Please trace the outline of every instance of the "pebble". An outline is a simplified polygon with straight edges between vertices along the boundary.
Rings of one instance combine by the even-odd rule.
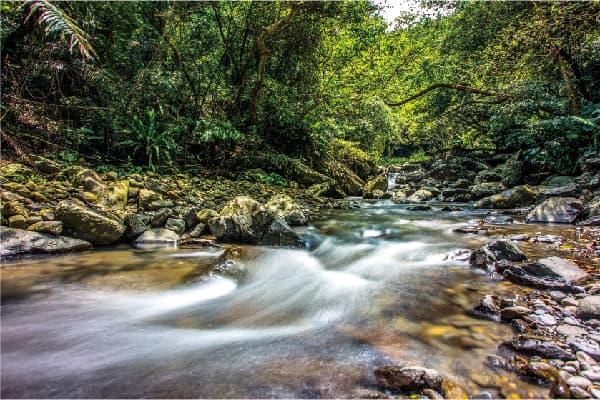
[[[424,389],[423,388],[422,393],[430,399],[437,400],[443,400],[444,398],[441,394],[436,391],[432,389]]]
[[[599,364],[590,356],[586,353],[582,351],[578,351],[576,354],[576,357],[582,368],[583,369],[591,369],[591,367],[596,366]]]
[[[567,297],[567,296],[564,292],[554,290],[556,291],[550,291],[549,294],[550,295],[552,299],[558,302],[563,300],[563,299]]]
[[[547,314],[543,314],[538,316],[537,320],[544,325],[549,326],[553,326],[557,324],[557,322],[556,318],[551,315]]]
[[[586,330],[577,326],[562,324],[563,325],[559,325],[556,329],[557,333],[569,337],[577,337],[582,336],[586,334]]]
[[[567,365],[562,368],[562,371],[564,371],[568,373],[573,375],[577,373],[577,370],[572,366]]]
[[[560,304],[564,307],[569,306],[573,306],[577,307],[579,305],[579,301],[572,297],[567,297],[563,299]]]
[[[600,399],[600,386],[595,386],[597,387],[592,387],[590,390],[591,395],[596,399]]]
[[[587,389],[588,387],[592,385],[592,382],[588,379],[582,376],[573,376],[567,380],[567,384],[571,387],[578,387],[583,389]]]
[[[582,376],[594,382],[600,382],[600,368],[594,368],[596,369],[591,369],[583,371],[582,370],[581,376]]]
[[[523,317],[523,316],[527,316],[531,311],[526,307],[520,306],[516,306],[512,307],[508,307],[501,310],[501,318],[504,320],[510,320]]]
[[[569,389],[572,397],[578,399],[585,399],[590,398],[593,396],[583,389],[579,387],[570,387]]]
[[[563,319],[563,323],[570,325],[577,326],[581,325],[580,324],[577,320],[571,317],[567,317]]]

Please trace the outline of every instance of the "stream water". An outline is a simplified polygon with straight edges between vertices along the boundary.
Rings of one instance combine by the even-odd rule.
[[[485,214],[481,211],[440,212],[439,207],[429,212],[409,212],[405,206],[386,201],[362,205],[361,209],[329,211],[301,232],[311,242],[310,249],[241,248],[236,262],[248,271],[240,280],[217,276],[201,279],[200,275],[223,251],[209,248],[187,248],[146,251],[121,248],[48,258],[33,258],[2,263],[2,269],[1,394],[3,398],[98,397],[304,398],[361,397],[376,386],[372,368],[388,364],[416,365],[434,368],[473,394],[484,390],[499,396],[543,397],[547,389],[525,383],[509,373],[500,373],[484,368],[485,355],[494,353],[496,344],[512,335],[509,326],[470,318],[463,311],[492,288],[518,293],[519,288],[493,280],[486,274],[472,272],[461,250],[479,246],[486,237],[455,234],[451,230]]]

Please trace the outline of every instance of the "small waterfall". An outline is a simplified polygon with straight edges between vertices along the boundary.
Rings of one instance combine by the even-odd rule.
[[[397,176],[401,174],[399,173],[388,173],[387,177],[388,185],[388,190],[392,190],[396,188],[397,187],[396,180]]]

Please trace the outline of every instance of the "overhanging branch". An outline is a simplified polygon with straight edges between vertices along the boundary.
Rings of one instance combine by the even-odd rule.
[[[398,102],[392,102],[384,99],[384,103],[389,106],[393,107],[397,106],[401,106],[410,102],[434,90],[442,88],[457,90],[473,94],[476,94],[485,96],[494,97],[505,100],[506,99],[515,98],[515,96],[509,94],[490,91],[480,89],[461,84],[443,83],[436,83],[408,98]]]

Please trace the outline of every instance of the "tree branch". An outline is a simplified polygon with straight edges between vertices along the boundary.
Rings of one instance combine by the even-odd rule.
[[[384,103],[389,106],[393,107],[397,106],[401,106],[415,100],[420,97],[434,90],[442,88],[451,89],[479,95],[494,97],[501,99],[505,99],[516,98],[514,95],[489,91],[476,88],[461,84],[443,83],[436,83],[408,98],[398,102],[392,102],[384,99]]]

